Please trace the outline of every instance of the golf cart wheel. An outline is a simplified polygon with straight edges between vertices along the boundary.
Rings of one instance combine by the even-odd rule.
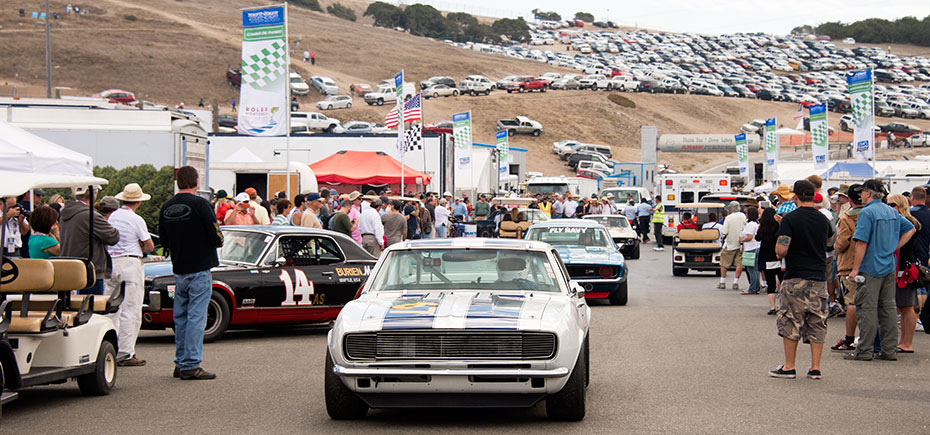
[[[76,377],[80,391],[85,395],[98,396],[107,395],[115,384],[117,373],[117,359],[116,350],[112,342],[105,339],[101,342],[96,361],[94,372]]]
[[[213,291],[208,305],[206,322],[203,342],[208,343],[217,340],[225,333],[228,327],[230,319],[230,312],[229,305],[223,296],[217,292]]]
[[[676,276],[683,276],[687,275],[689,269],[685,268],[674,268],[673,266],[673,275]]]

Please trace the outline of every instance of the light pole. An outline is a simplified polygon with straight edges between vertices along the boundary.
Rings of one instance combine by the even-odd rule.
[[[51,81],[51,70],[50,25],[50,21],[49,0],[46,0],[45,5],[45,21],[46,55],[46,70],[47,98],[52,98]]]

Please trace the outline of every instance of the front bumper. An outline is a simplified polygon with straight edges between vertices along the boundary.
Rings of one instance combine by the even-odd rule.
[[[549,369],[428,369],[414,368],[410,369],[402,368],[351,368],[335,365],[332,371],[338,376],[361,376],[368,377],[391,376],[469,376],[492,377],[510,377],[514,378],[531,377],[563,377],[570,374],[570,370],[564,367]]]

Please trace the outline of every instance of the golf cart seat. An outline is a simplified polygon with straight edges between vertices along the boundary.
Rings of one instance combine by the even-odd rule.
[[[46,260],[52,263],[54,271],[54,282],[50,291],[61,292],[69,292],[86,288],[88,284],[94,280],[94,267],[92,263],[82,259],[72,259],[57,258]],[[67,300],[62,302],[64,311],[80,311],[86,300],[88,305],[87,310],[100,314],[107,314],[117,312],[124,296],[124,288],[119,288],[112,296],[98,295],[85,295],[71,294],[67,295]],[[42,294],[40,295],[30,295],[28,309],[44,311],[49,309],[56,300],[62,299],[60,295]],[[12,295],[8,297],[14,310],[20,310],[22,305],[22,295]]]
[[[719,230],[713,228],[707,229],[686,229],[679,230],[677,244],[675,245],[676,249],[685,250],[716,250],[721,248],[719,241],[720,235]]]
[[[502,221],[500,225],[499,238],[523,238],[523,236],[527,230],[532,224],[532,222],[526,221],[519,222],[519,223],[511,221]]]
[[[69,291],[87,287],[88,280],[88,268],[82,260],[64,259],[47,260],[37,259],[12,259],[19,271],[18,277],[10,282],[0,287],[0,291],[5,297],[0,306],[4,319],[0,326],[9,318],[8,333],[40,333],[52,331],[58,328],[78,326],[87,322],[93,313],[89,307],[91,300],[79,299],[80,303],[75,312],[64,312],[64,304],[69,298]],[[46,294],[34,296],[33,293],[56,293],[60,294]],[[15,307],[18,314],[11,315]]]

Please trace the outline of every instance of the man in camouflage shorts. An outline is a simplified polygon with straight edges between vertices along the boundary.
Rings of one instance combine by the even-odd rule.
[[[814,185],[803,179],[795,182],[793,190],[798,208],[782,217],[775,249],[777,258],[786,260],[786,268],[784,278],[778,292],[777,329],[783,340],[786,363],[769,372],[770,377],[796,379],[795,363],[798,343],[802,337],[811,347],[811,367],[806,376],[811,379],[821,379],[820,363],[826,332],[826,321],[828,313],[828,301],[826,279],[826,240],[834,235],[834,231],[829,220],[813,207]]]

